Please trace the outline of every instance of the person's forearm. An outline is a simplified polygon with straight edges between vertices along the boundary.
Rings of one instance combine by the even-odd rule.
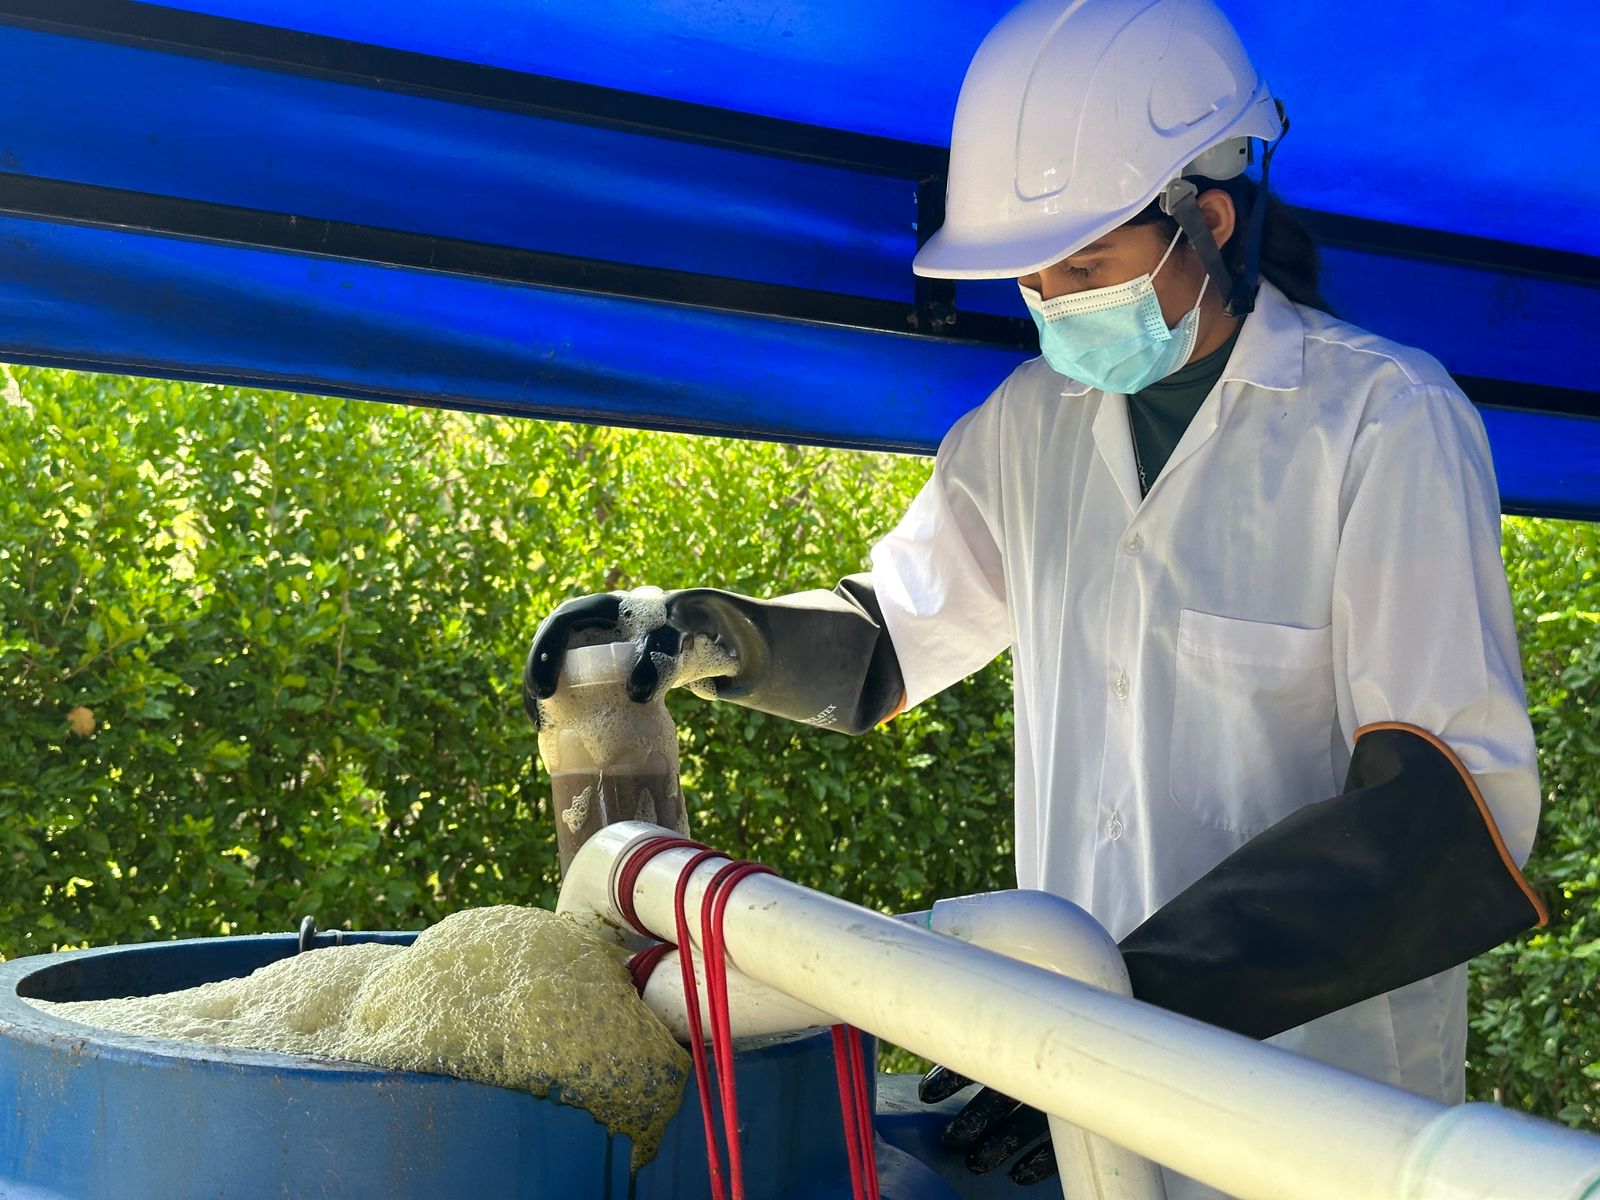
[[[719,624],[744,627],[743,646],[735,648],[746,660],[736,677],[715,681],[715,697],[823,728],[854,734],[864,733],[900,711],[906,694],[902,674],[868,574],[848,576],[831,592],[819,590],[759,601],[729,593],[708,591],[698,602],[737,612],[737,621],[724,610]]]
[[[1443,971],[1546,919],[1543,909],[1507,853],[1469,775],[1443,744],[1417,728],[1385,725],[1358,734],[1344,793],[1301,809],[1247,843],[1145,921],[1120,943],[1136,998],[1254,1037],[1265,1038],[1362,1000]]]

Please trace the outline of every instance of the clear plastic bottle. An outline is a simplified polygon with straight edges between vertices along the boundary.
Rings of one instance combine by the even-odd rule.
[[[561,872],[565,873],[576,851],[601,827],[623,820],[646,820],[686,836],[688,825],[678,777],[679,763],[675,727],[661,696],[642,704],[628,699],[625,684],[636,650],[627,642],[568,649],[555,693],[541,704],[540,755],[551,778]]]

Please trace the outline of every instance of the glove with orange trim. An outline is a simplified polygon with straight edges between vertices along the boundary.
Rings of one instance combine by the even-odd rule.
[[[1388,723],[1359,730],[1343,794],[1300,809],[1245,844],[1147,919],[1120,943],[1135,998],[1251,1037],[1265,1038],[1455,966],[1548,919],[1543,906],[1512,861],[1470,774],[1443,742],[1417,727]],[[1036,1182],[1057,1170],[1043,1115],[985,1087],[947,1125],[940,1140],[980,1174],[1023,1152],[1008,1173],[1018,1182]],[[925,1102],[940,1102],[971,1081],[938,1066],[922,1080],[918,1093]]]

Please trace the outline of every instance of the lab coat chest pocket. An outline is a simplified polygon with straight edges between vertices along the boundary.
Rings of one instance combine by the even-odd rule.
[[[1225,617],[1184,609],[1179,623],[1171,770],[1173,801],[1200,824],[1252,836],[1303,805],[1328,797],[1333,786],[1330,741],[1336,712],[1331,673],[1331,626],[1312,629]]]

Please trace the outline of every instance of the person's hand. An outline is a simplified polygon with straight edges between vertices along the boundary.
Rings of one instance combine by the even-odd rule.
[[[1058,1173],[1046,1115],[986,1086],[977,1092],[940,1134],[943,1147],[965,1157],[966,1164],[973,1173],[986,1173],[1015,1158],[1007,1174],[1017,1184],[1035,1184]],[[971,1079],[942,1066],[934,1066],[919,1083],[918,1096],[925,1103],[939,1103],[971,1084]]]
[[[537,727],[540,723],[540,704],[554,693],[567,649],[590,644],[625,641],[636,647],[626,689],[631,699],[645,703],[670,687],[687,686],[704,698],[723,700],[816,727],[850,734],[866,732],[899,710],[907,696],[904,680],[868,575],[846,577],[833,591],[813,590],[764,600],[704,586],[665,592],[653,588],[584,596],[562,603],[537,630],[524,672],[524,705]]]
[[[671,686],[688,686],[706,698],[717,698],[717,680],[738,673],[742,659],[759,659],[752,627],[732,605],[718,600],[727,594],[704,588],[664,592],[654,589],[586,595],[563,602],[539,626],[529,652],[524,675],[524,707],[537,728],[540,723],[539,701],[548,699],[556,689],[567,649],[579,646],[631,640],[636,650],[626,686],[630,699],[643,704]]]

